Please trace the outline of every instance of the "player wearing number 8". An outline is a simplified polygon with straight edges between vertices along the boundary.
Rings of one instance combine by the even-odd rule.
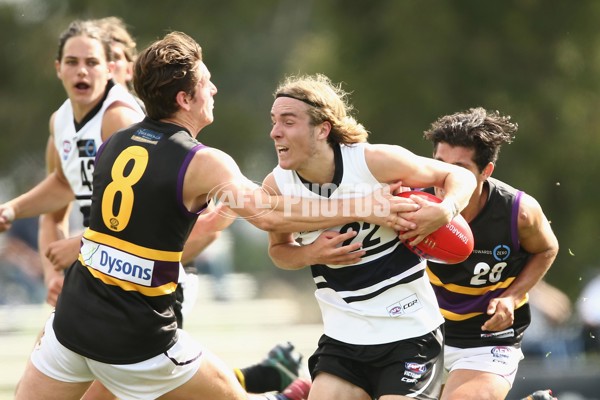
[[[524,332],[531,321],[527,293],[544,275],[556,257],[558,250],[558,242],[538,202],[527,194],[491,177],[502,144],[511,142],[518,127],[508,117],[476,107],[467,111],[439,118],[425,134],[425,138],[433,142],[435,159],[465,167],[477,177],[477,188],[461,214],[469,222],[474,238],[474,250],[464,262],[450,266],[429,261],[427,270],[445,320],[446,345],[445,350],[445,368],[449,372],[441,400],[504,399],[512,385],[522,356],[520,345]],[[436,189],[438,197],[445,195]]]

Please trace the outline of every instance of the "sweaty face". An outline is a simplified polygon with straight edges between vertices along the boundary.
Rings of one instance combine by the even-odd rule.
[[[71,101],[75,112],[79,111],[86,112],[95,106],[101,99],[104,93],[107,82],[111,77],[109,69],[113,66],[108,64],[103,46],[99,40],[90,38],[85,36],[77,36],[71,38],[66,41],[63,51],[63,56],[61,60],[56,62],[57,75],[61,80],[69,98]]]
[[[277,153],[279,166],[284,169],[295,170],[301,173],[304,168],[307,168],[311,158],[317,151],[317,145],[315,137],[315,127],[310,124],[310,119],[306,109],[310,107],[301,101],[294,99],[285,97],[281,97],[274,100],[271,112],[272,126],[270,137],[274,140],[275,148]]]

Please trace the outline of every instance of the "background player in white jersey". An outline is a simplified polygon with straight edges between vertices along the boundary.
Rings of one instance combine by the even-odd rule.
[[[138,103],[124,86],[116,84],[112,79],[115,65],[112,61],[112,48],[105,31],[92,21],[74,21],[60,36],[55,66],[68,98],[50,118],[50,135],[46,151],[48,178],[38,186],[37,196],[46,196],[54,190],[60,190],[63,195],[60,201],[65,206],[50,214],[43,214],[40,218],[39,247],[44,267],[45,282],[48,289],[47,302],[53,306],[62,287],[63,275],[62,269],[73,263],[79,250],[80,236],[69,238],[68,211],[71,200],[75,199],[83,215],[84,225],[88,216],[91,194],[91,184],[96,151],[101,144],[116,131],[143,119],[144,113]],[[118,76],[125,79],[126,74],[121,71]]]
[[[397,232],[387,227],[355,221],[326,230],[305,231],[295,234],[270,232],[270,254],[275,264],[284,269],[297,269],[310,266],[317,289],[315,294],[322,312],[324,331],[317,350],[309,361],[313,383],[310,400],[340,399],[349,400],[386,399],[438,399],[442,369],[442,318],[433,292],[425,273],[425,263],[402,244]],[[293,195],[305,198],[345,198],[363,195],[386,183],[400,181],[407,186],[438,186],[448,194],[442,203],[433,203],[417,198],[412,199],[421,209],[402,216],[414,224],[399,236],[412,239],[414,244],[450,220],[467,204],[475,185],[474,177],[467,170],[428,158],[420,157],[399,146],[367,144],[368,132],[349,113],[351,107],[347,102],[347,93],[323,75],[288,77],[277,89],[271,112],[272,124],[271,134],[279,160],[278,165],[264,181],[263,187],[275,194]]]
[[[137,54],[136,42],[128,31],[123,20],[117,17],[112,16],[85,22],[97,26],[110,44],[110,62],[114,67],[108,79],[104,96],[96,100],[103,104],[101,110],[94,110],[99,116],[90,115],[85,117],[86,121],[79,127],[75,124],[77,132],[86,131],[89,137],[98,136],[92,139],[96,148],[114,133],[105,130],[100,133],[100,126],[93,126],[93,122],[102,118],[102,110],[113,106],[115,99],[110,93],[117,92],[122,93],[122,88],[132,89],[133,63]],[[40,227],[39,244],[48,292],[47,300],[50,305],[55,305],[63,280],[63,270],[69,266],[76,260],[80,243],[80,235],[69,237],[68,215],[69,207],[50,214],[45,214],[40,217]],[[182,261],[186,275],[184,280],[178,288],[178,305],[177,310],[179,323],[183,326],[183,300],[187,301],[185,310],[190,310],[197,299],[197,275],[193,266],[193,261],[197,254],[216,239],[218,233],[205,221],[196,226],[186,246]],[[82,117],[69,118],[67,114],[62,124],[52,123],[59,109],[51,118],[51,133],[46,152],[47,169],[51,173],[59,163],[57,152],[61,151],[54,132],[71,132],[72,121],[78,121]],[[65,168],[65,161],[61,166],[69,178],[69,183],[85,179],[90,184],[94,155],[80,154],[71,156],[67,163],[76,167],[80,163],[87,165],[87,171],[81,171],[76,168]],[[74,29],[59,39],[59,55],[71,35],[79,35]],[[83,203],[82,210],[85,225],[89,206]],[[128,126],[130,121],[125,121],[122,126],[116,125],[118,129]],[[78,195],[77,202],[89,202]],[[125,101],[135,107],[130,96]],[[133,97],[143,109],[143,104],[137,97]],[[78,100],[70,97],[64,104]],[[143,113],[131,123],[143,119]],[[61,240],[55,240],[59,237],[65,237]],[[143,110],[137,106],[137,111]],[[67,95],[71,93],[66,89]]]
[[[469,223],[475,239],[475,247],[471,256],[463,262],[450,267],[428,261],[428,273],[445,319],[446,346],[445,351],[445,366],[449,373],[441,398],[447,400],[505,399],[513,383],[522,354],[520,347],[523,334],[531,321],[527,293],[544,275],[553,263],[559,248],[558,242],[538,202],[531,196],[491,177],[502,144],[511,142],[518,127],[506,116],[480,108],[473,108],[466,111],[439,117],[424,134],[425,138],[433,143],[435,159],[462,167],[477,178],[477,187],[461,214]],[[536,392],[531,399],[551,398],[547,392]],[[442,198],[446,194],[436,188],[436,194]]]

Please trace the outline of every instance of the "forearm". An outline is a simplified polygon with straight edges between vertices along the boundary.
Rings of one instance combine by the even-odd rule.
[[[68,206],[75,197],[69,185],[52,174],[43,181],[27,192],[9,201],[4,205],[13,208],[15,219],[38,216],[43,214],[57,211]]]
[[[387,197],[375,195],[370,196],[344,199],[329,199],[321,198],[317,199],[282,196],[272,196],[270,200],[270,211],[262,211],[261,219],[249,220],[261,229],[271,232],[293,232],[310,231],[332,227],[358,221],[363,221],[379,225],[383,225],[391,212],[397,210]],[[400,204],[396,203],[396,207],[405,207],[414,210],[412,204]]]
[[[298,270],[312,264],[311,259],[311,253],[309,247],[311,246],[302,246],[292,243],[283,243],[281,244],[273,245],[269,247],[269,255],[275,265],[281,269],[290,270]]]
[[[550,249],[544,252],[532,255],[525,267],[504,293],[502,297],[509,297],[514,298],[515,306],[519,304],[526,295],[544,276],[552,264],[556,256],[556,252],[554,249]]]
[[[216,232],[205,233],[194,236],[190,236],[184,246],[181,263],[185,265],[186,264],[192,261],[205,249],[219,237],[221,231],[214,231]]]
[[[454,166],[454,170],[446,178],[444,182],[444,203],[453,213],[462,211],[467,206],[472,195],[476,187],[476,181],[474,175],[469,171],[464,168]]]
[[[68,236],[68,224],[66,220],[66,209],[54,213],[41,215],[39,219],[38,242],[39,253],[42,264],[44,276],[44,280],[47,286],[48,281],[54,276],[62,274],[62,272],[55,270],[54,266],[46,256],[47,251],[50,244],[58,240],[63,239]]]

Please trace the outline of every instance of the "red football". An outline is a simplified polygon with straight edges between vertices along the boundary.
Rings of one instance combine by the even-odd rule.
[[[466,220],[459,213],[451,222],[435,231],[428,236],[416,246],[410,246],[406,240],[404,243],[411,251],[425,259],[440,263],[453,264],[459,263],[465,260],[472,253],[474,246],[474,239],[470,228]],[[441,199],[429,193],[421,191],[408,191],[397,194],[400,196],[409,198],[412,195],[419,195],[430,201],[441,203]]]

